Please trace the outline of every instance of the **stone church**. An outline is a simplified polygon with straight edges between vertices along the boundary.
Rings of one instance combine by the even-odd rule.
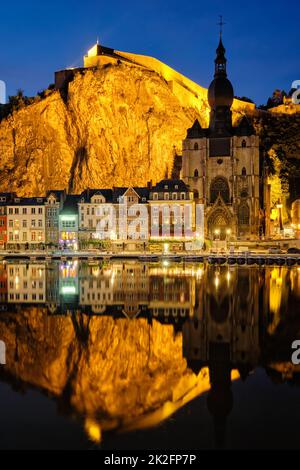
[[[197,119],[188,131],[186,138],[183,142],[181,178],[194,191],[197,201],[204,204],[205,212],[205,237],[212,239],[257,239],[259,235],[260,215],[259,192],[259,140],[252,125],[245,115],[235,128],[232,123],[232,113],[231,108],[234,97],[233,87],[227,76],[225,51],[221,37],[216,53],[214,78],[208,89],[208,101],[211,109],[209,127],[203,129]]]

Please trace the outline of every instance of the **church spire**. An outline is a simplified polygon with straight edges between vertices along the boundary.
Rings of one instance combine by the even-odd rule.
[[[222,40],[222,27],[224,24],[222,17],[220,17],[220,37],[218,46],[216,50],[215,69],[214,78],[209,87],[208,92],[208,101],[211,109],[210,118],[210,128],[211,132],[219,136],[226,135],[230,135],[232,132],[232,122],[231,107],[233,102],[234,94],[232,84],[227,78],[225,50]]]
[[[223,76],[227,77],[226,68],[226,63],[227,61],[225,55],[225,49],[223,45],[222,38],[223,29],[222,29],[224,24],[222,15],[220,15],[220,20],[218,24],[220,27],[220,35],[219,44],[216,50],[215,69],[215,77]]]

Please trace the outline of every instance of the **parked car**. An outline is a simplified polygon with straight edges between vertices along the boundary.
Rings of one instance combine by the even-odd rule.
[[[269,247],[269,251],[268,249],[269,254],[278,254],[282,253],[281,249],[279,247],[275,246],[271,247]]]
[[[299,249],[295,247],[290,247],[289,249],[288,247],[287,253],[292,254],[300,254],[300,249]]]

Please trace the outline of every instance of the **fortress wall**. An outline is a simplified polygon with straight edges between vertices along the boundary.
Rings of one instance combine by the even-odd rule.
[[[300,104],[283,104],[273,108],[269,108],[268,111],[275,114],[286,114],[290,115],[300,113]]]
[[[199,101],[207,100],[207,89],[199,85],[162,62],[155,58],[147,56],[119,51],[114,51],[119,55],[124,57],[155,71],[164,77],[168,81],[172,81],[184,88],[195,97],[190,99],[193,107],[199,107]],[[255,110],[255,104],[242,101],[235,99],[232,107],[233,111],[250,112]],[[174,87],[177,91],[179,91],[179,87]],[[184,95],[182,91],[179,95]]]

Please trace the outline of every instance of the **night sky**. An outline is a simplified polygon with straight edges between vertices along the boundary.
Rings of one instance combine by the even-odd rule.
[[[203,0],[170,1],[166,0],[97,0],[78,0],[26,1],[14,0],[1,3],[0,44],[0,80],[6,80],[8,94],[14,94],[19,87],[28,95],[33,95],[53,82],[54,71],[70,66],[82,66],[82,56],[96,41],[98,35],[101,44],[117,49],[153,56],[163,61],[203,86],[208,86],[213,76],[213,61],[218,40],[218,15],[223,14],[225,23],[223,36],[228,60],[228,72],[237,96],[246,96],[253,99],[258,105],[264,103],[276,87],[289,91],[293,80],[300,79],[299,42],[299,24],[300,14],[299,3],[295,1],[253,0],[244,2]]]

